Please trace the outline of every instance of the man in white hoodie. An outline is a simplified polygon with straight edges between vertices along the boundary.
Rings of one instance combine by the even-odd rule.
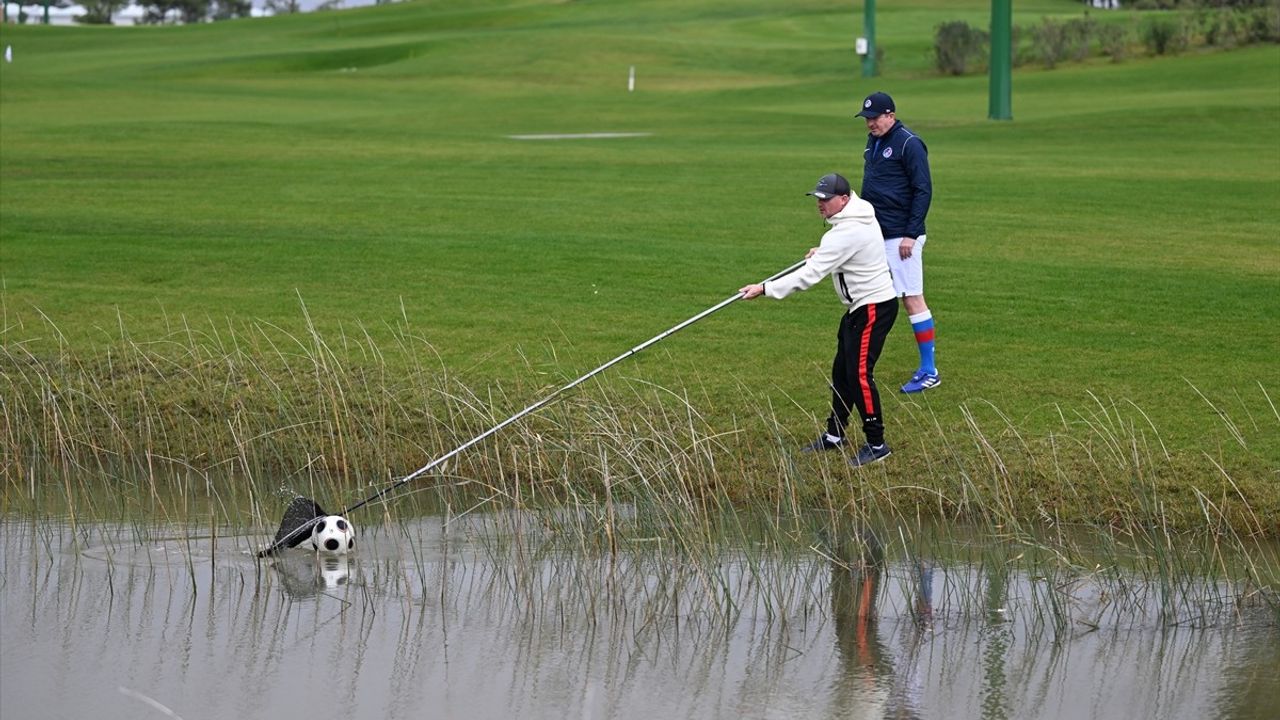
[[[855,468],[882,460],[892,453],[885,440],[881,403],[873,372],[885,340],[898,314],[897,300],[884,251],[884,241],[872,206],[852,193],[848,181],[836,173],[822,177],[810,195],[817,199],[817,210],[832,227],[823,236],[819,245],[808,252],[804,266],[784,277],[740,288],[743,300],[765,295],[779,300],[796,291],[808,289],[830,274],[838,297],[847,309],[840,322],[837,349],[832,368],[832,402],[826,432],[803,450],[808,452],[838,449],[848,444],[845,433],[853,407],[859,411],[866,442],[849,461]]]

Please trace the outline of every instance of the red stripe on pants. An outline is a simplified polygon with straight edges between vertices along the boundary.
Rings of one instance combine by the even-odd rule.
[[[861,334],[858,361],[858,380],[863,396],[866,415],[875,415],[879,413],[875,405],[868,376],[868,357],[872,331],[876,321],[876,304],[869,304],[866,306],[867,312],[867,321]]]

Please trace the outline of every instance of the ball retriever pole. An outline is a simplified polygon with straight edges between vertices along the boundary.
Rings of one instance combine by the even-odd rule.
[[[733,303],[742,298],[742,293],[738,293],[636,346],[558,389],[486,431],[343,511],[342,516],[382,498],[418,478],[523,417],[544,407],[557,397],[610,367]],[[308,537],[311,529],[320,519],[328,515],[313,499],[297,496],[288,505],[278,531],[271,545],[256,554],[260,559],[283,548],[294,547]],[[764,282],[776,279],[795,271],[804,265],[803,260],[768,278]]]

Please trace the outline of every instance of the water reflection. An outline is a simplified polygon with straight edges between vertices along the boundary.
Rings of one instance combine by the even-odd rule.
[[[1280,641],[1274,609],[1260,602],[1231,605],[1194,628],[1161,622],[1162,603],[1153,592],[1148,608],[1126,607],[1086,581],[1056,582],[1005,566],[981,567],[879,540],[900,534],[852,533],[816,552],[788,555],[741,548],[701,558],[657,541],[614,555],[567,549],[564,542],[543,542],[546,525],[478,516],[449,524],[432,517],[364,531],[357,554],[330,562],[300,548],[260,563],[252,555],[261,538],[195,537],[117,528],[0,522],[0,717],[136,718],[148,716],[266,718],[510,718],[787,718],[1262,717],[1280,704]],[[1040,603],[1048,591],[1062,596],[1063,623]]]
[[[1009,581],[1007,566],[999,564],[988,569],[985,575],[985,587],[983,609],[986,625],[983,635],[984,641],[981,653],[981,683],[980,700],[981,716],[988,720],[1008,720],[1011,716],[1008,697],[1008,681],[1005,663],[1012,643],[1012,626],[1007,619],[1007,596]]]
[[[833,717],[848,717],[917,719],[923,717],[920,707],[923,691],[918,653],[924,636],[932,630],[932,567],[920,559],[911,564],[916,583],[909,625],[887,629],[889,643],[882,636],[878,607],[881,597],[881,584],[886,568],[884,548],[874,532],[864,529],[852,539],[836,545],[830,563],[831,616],[834,623],[835,640],[842,668],[834,694]]]
[[[326,556],[305,551],[283,553],[279,556],[266,560],[266,564],[277,573],[286,593],[294,600],[303,600],[312,598],[318,594],[338,590],[351,583],[355,562],[350,556]]]

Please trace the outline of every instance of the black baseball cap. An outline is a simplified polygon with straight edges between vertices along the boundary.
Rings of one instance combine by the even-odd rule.
[[[814,190],[805,194],[825,200],[838,195],[851,195],[851,190],[848,181],[842,176],[836,173],[832,173],[824,176],[819,180]]]
[[[865,118],[874,118],[889,112],[896,112],[894,101],[888,94],[881,92],[875,92],[865,98],[861,111],[856,115]]]

